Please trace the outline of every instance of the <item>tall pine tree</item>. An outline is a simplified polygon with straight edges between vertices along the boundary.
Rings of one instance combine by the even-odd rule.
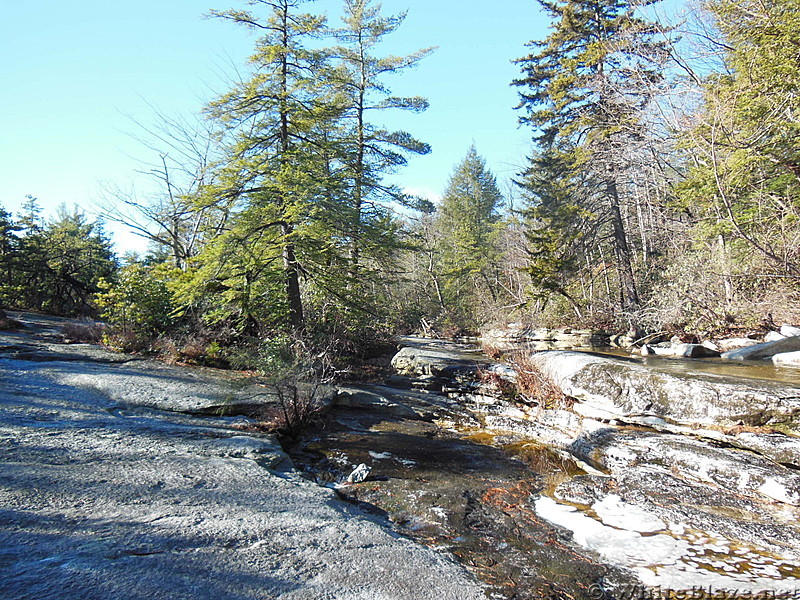
[[[497,249],[497,242],[503,197],[497,186],[495,178],[473,145],[469,149],[466,156],[455,168],[444,193],[437,214],[436,222],[439,238],[437,243],[438,267],[444,282],[442,293],[446,308],[458,318],[459,324],[473,327],[483,319],[478,313],[482,295],[496,302],[498,293],[497,272],[499,253]]]
[[[619,302],[623,311],[634,311],[640,303],[628,234],[625,229],[621,208],[625,195],[626,149],[643,139],[641,116],[653,99],[656,86],[662,80],[661,67],[668,56],[661,27],[639,16],[636,9],[655,0],[638,3],[627,0],[539,0],[553,21],[550,35],[543,41],[530,42],[533,53],[518,60],[523,76],[513,83],[521,88],[519,108],[526,112],[520,120],[534,128],[537,153],[522,184],[530,193],[532,213],[540,225],[558,229],[549,232],[546,238],[531,236],[532,252],[542,260],[548,246],[576,249],[574,227],[564,215],[591,214],[599,227],[585,229],[594,231],[595,239],[584,239],[584,244],[599,245],[611,241],[619,287]],[[554,196],[550,191],[538,189],[541,179],[537,174],[543,163],[557,165],[560,172],[572,182],[567,193]],[[568,283],[554,284],[554,277],[560,270],[566,279],[571,261],[562,254],[539,282],[544,288],[557,286],[565,290]],[[541,202],[541,195],[548,195],[548,202]]]

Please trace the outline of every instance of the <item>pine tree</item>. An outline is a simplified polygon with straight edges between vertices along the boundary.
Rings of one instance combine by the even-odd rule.
[[[698,125],[686,136],[693,164],[686,181],[678,189],[681,204],[696,215],[701,224],[700,233],[705,238],[729,239],[747,253],[757,256],[779,275],[800,276],[800,149],[796,141],[800,135],[800,66],[797,31],[800,26],[800,3],[796,0],[739,1],[727,0],[710,0],[706,5],[720,34],[715,46],[722,49],[723,70],[708,77],[704,83],[704,103]]]
[[[312,42],[324,32],[324,18],[299,11],[302,0],[255,0],[250,4],[266,6],[270,12],[263,22],[251,12],[234,10],[212,12],[214,16],[230,20],[263,34],[250,60],[254,74],[209,106],[208,113],[228,128],[228,160],[223,169],[217,187],[205,190],[215,203],[227,203],[237,216],[227,236],[216,241],[216,250],[207,252],[204,258],[213,262],[233,258],[232,264],[219,263],[217,271],[225,271],[230,266],[244,278],[245,294],[279,261],[283,280],[283,311],[291,329],[302,330],[305,325],[301,281],[303,275],[302,252],[315,253],[317,244],[305,238],[308,223],[316,218],[314,202],[323,196],[328,178],[325,170],[328,147],[326,136],[329,121],[339,115],[329,87],[318,75],[324,71],[327,54],[312,48]],[[241,262],[235,253],[245,247],[249,248],[247,261]],[[232,282],[228,276],[216,276],[220,285]],[[234,244],[226,250],[218,247],[227,240]],[[259,302],[273,304],[272,298],[262,298]]]
[[[345,0],[342,27],[332,32],[341,45],[331,49],[338,62],[338,67],[333,75],[340,92],[344,110],[341,121],[342,137],[339,150],[344,164],[346,183],[345,193],[351,198],[350,209],[352,223],[348,232],[351,277],[355,277],[359,270],[363,251],[383,253],[390,243],[380,225],[387,222],[387,206],[395,203],[408,204],[409,199],[397,186],[385,183],[384,176],[407,164],[407,155],[430,153],[429,145],[402,131],[389,131],[374,122],[373,114],[392,109],[421,112],[427,108],[428,102],[422,97],[393,97],[384,79],[414,67],[431,52],[431,47],[405,56],[377,56],[378,46],[402,25],[407,13],[382,17],[379,6],[368,0]]]
[[[527,112],[520,120],[536,129],[534,140],[540,154],[568,169],[564,175],[573,180],[568,198],[561,199],[594,214],[598,223],[607,223],[607,230],[597,230],[598,238],[592,242],[600,245],[606,237],[611,240],[619,282],[620,304],[624,311],[635,310],[640,302],[634,274],[631,252],[620,209],[625,192],[626,148],[642,139],[643,131],[640,117],[653,98],[655,87],[662,79],[661,66],[667,57],[666,45],[660,38],[664,28],[637,16],[636,8],[654,2],[635,3],[628,0],[539,0],[553,21],[551,34],[544,41],[529,43],[535,52],[518,60],[524,77],[513,83],[521,88],[519,107]],[[572,231],[562,230],[561,248],[571,247]],[[522,182],[528,190],[537,185],[536,172]],[[545,246],[531,250],[536,254],[546,250]],[[555,214],[561,209],[555,204],[551,207]],[[545,209],[543,205],[539,210],[541,218]],[[534,158],[531,169],[538,168]],[[534,191],[532,203],[538,202]]]
[[[473,145],[469,149],[465,158],[455,168],[442,198],[436,221],[436,225],[440,237],[438,241],[439,270],[444,281],[443,297],[451,312],[460,313],[460,318],[471,326],[481,318],[474,313],[482,295],[489,295],[495,302],[498,294],[496,272],[498,254],[496,247],[503,197],[497,186],[495,178]]]

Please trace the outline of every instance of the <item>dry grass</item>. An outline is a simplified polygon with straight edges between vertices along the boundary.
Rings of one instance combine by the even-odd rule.
[[[518,353],[512,357],[510,361],[517,371],[517,377],[516,386],[520,395],[544,408],[551,409],[571,409],[576,401],[573,397],[567,395],[546,375],[530,360],[531,353]]]

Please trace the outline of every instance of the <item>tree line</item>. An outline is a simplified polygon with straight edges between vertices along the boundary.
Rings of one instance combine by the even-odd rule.
[[[766,319],[800,320],[799,122],[798,0],[707,0],[696,22],[668,23],[658,17],[658,0],[539,0],[551,23],[547,38],[530,42],[526,55],[517,58],[520,123],[531,130],[533,148],[525,166],[505,195],[474,145],[456,165],[438,206],[386,182],[413,156],[431,152],[424,140],[382,126],[386,111],[422,112],[428,105],[423,97],[396,97],[389,88],[392,76],[419,65],[431,48],[400,57],[381,53],[381,42],[403,24],[404,14],[386,16],[372,0],[345,0],[339,25],[306,11],[304,0],[254,0],[247,9],[212,11],[212,17],[232,22],[259,35],[247,70],[194,121],[165,118],[147,133],[156,159],[146,171],[159,182],[161,193],[144,199],[120,189],[109,190],[106,218],[126,223],[153,243],[150,254],[116,269],[101,230],[78,215],[60,214],[95,244],[85,286],[42,259],[9,262],[55,227],[5,220],[3,255],[8,304],[20,305],[19,282],[35,276],[69,297],[61,306],[25,296],[24,305],[71,312],[90,305],[92,292],[107,317],[151,338],[168,329],[192,332],[207,343],[259,344],[285,336],[338,340],[349,349],[363,349],[390,332],[421,330],[442,334],[473,332],[487,325],[519,321],[535,325],[701,330],[754,327]]]

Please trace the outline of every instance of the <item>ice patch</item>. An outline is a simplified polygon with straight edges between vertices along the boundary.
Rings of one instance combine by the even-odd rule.
[[[559,504],[547,497],[540,497],[535,504],[536,512],[547,520],[571,530],[576,543],[596,551],[605,559],[616,564],[631,566],[650,566],[672,564],[689,551],[689,545],[687,541],[675,539],[668,535],[642,536],[639,532],[611,527],[600,522],[580,512],[573,507]],[[662,521],[661,530],[665,527]]]
[[[387,452],[383,452],[379,453],[380,452],[369,451],[369,455],[373,458],[378,460],[391,458],[392,456],[391,454]]]
[[[542,517],[571,531],[575,542],[598,553],[603,560],[624,567],[632,568],[645,585],[675,590],[701,589],[710,590],[736,590],[741,593],[756,593],[764,591],[800,592],[800,579],[782,576],[778,565],[785,564],[738,547],[732,556],[746,555],[727,561],[722,558],[731,552],[730,541],[687,534],[691,541],[664,534],[645,535],[629,528],[634,527],[651,534],[659,519],[645,511],[621,502],[618,496],[612,495],[593,505],[597,514],[605,517],[604,521],[617,524],[625,529],[609,526],[585,514],[572,506],[560,504],[547,497],[539,497],[535,503],[536,512]],[[738,561],[745,561],[748,569],[731,568]],[[683,530],[685,526],[672,524],[672,530]],[[704,554],[712,549],[718,556],[708,557]],[[660,521],[661,530],[667,527]]]
[[[636,506],[622,502],[619,496],[612,494],[607,496],[601,501],[595,503],[592,508],[604,524],[626,530],[643,533],[651,533],[666,529],[666,523],[659,518],[647,511]]]

